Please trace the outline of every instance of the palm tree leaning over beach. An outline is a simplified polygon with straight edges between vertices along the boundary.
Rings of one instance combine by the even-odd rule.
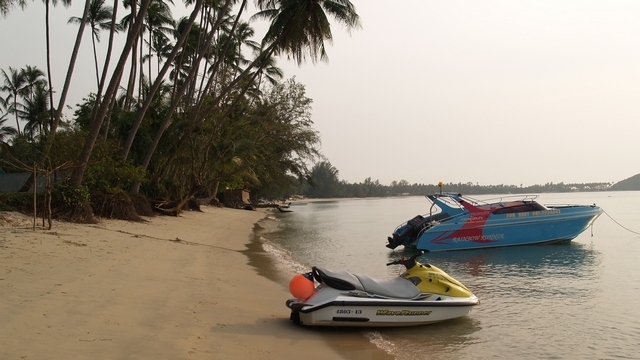
[[[211,103],[199,116],[205,116],[216,108],[222,99],[241,82],[250,85],[261,72],[272,56],[285,55],[300,64],[306,60],[307,56],[314,62],[328,59],[323,42],[332,40],[331,26],[327,15],[329,15],[348,30],[361,27],[360,20],[353,4],[347,0],[256,0],[260,11],[251,18],[258,19],[265,19],[271,21],[270,26],[262,42],[263,50],[245,70],[222,90]]]
[[[86,20],[89,24],[91,29],[94,60],[97,86],[100,86],[100,78],[98,66],[98,60],[96,47],[96,43],[100,41],[100,30],[111,30],[111,20],[113,13],[113,7],[105,5],[105,0],[91,0],[88,16]],[[82,17],[71,17],[67,23],[81,24],[82,20]]]
[[[346,0],[258,0],[257,4],[262,10],[253,17],[271,20],[271,25],[263,41],[263,50],[237,77],[221,90],[205,109],[197,112],[195,118],[183,136],[186,136],[213,111],[218,108],[220,101],[228,96],[232,90],[238,90],[238,96],[244,96],[247,90],[254,85],[257,78],[271,63],[273,55],[286,54],[301,64],[308,54],[314,63],[319,59],[326,60],[327,56],[324,46],[324,41],[333,39],[327,14],[349,29],[360,26],[359,18],[352,3]],[[143,169],[147,169],[161,136],[168,126],[168,120],[172,115],[176,105],[174,101],[145,156],[141,165]],[[136,181],[131,187],[130,192],[135,194],[139,193],[140,183]],[[223,118],[231,112],[232,106],[223,114]],[[246,0],[238,8],[244,9]],[[241,83],[245,84],[238,89],[235,87]],[[183,91],[179,91],[177,95],[182,97]],[[235,34],[234,27],[231,33]]]

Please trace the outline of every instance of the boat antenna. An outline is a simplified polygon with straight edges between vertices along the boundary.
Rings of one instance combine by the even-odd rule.
[[[440,192],[440,195],[442,195],[442,189],[443,185],[444,185],[442,181],[441,180],[438,184]]]

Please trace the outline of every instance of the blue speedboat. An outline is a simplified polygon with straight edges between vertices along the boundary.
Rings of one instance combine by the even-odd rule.
[[[515,200],[515,196],[505,197],[493,201],[489,200],[482,201],[453,193],[441,193],[425,196],[432,204],[428,214],[416,216],[398,227],[388,241],[387,247],[393,249],[401,245],[407,248],[428,251],[444,251],[535,244],[570,241],[588,228],[603,211],[595,205],[543,205],[535,200],[537,196],[521,195]]]

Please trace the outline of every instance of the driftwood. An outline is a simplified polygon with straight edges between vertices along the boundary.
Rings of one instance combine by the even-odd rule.
[[[194,198],[193,197],[177,201],[159,200],[149,200],[154,211],[161,214],[171,216],[177,216],[184,210],[197,211],[201,211],[199,202]]]

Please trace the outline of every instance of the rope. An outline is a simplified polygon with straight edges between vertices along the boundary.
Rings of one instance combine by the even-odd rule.
[[[629,229],[624,226],[611,217],[603,208],[603,212],[615,223],[624,229],[630,232],[635,234],[640,235],[640,232],[637,232]]]

